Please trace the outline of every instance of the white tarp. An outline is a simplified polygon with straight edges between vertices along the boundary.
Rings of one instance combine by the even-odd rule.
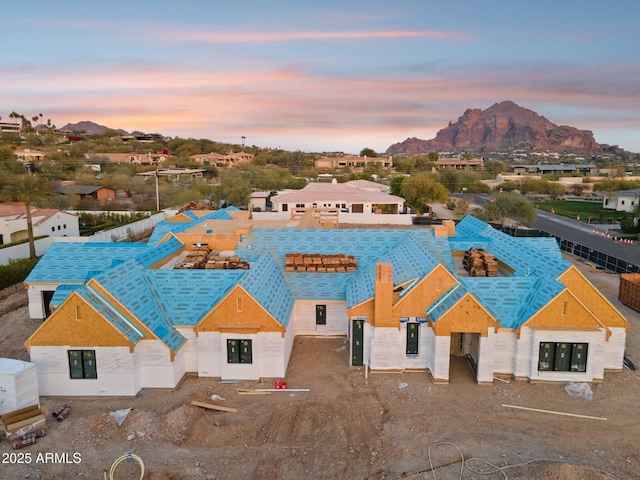
[[[9,412],[33,405],[39,405],[39,394],[36,364],[7,358],[0,358],[0,415]]]

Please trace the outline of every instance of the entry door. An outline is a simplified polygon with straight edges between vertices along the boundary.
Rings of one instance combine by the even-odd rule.
[[[352,366],[363,366],[363,356],[364,351],[363,346],[363,339],[364,337],[363,332],[364,320],[353,320],[352,327]]]

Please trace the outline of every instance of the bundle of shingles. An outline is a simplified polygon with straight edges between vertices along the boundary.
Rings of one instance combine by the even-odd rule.
[[[480,248],[473,248],[465,252],[463,259],[463,266],[469,273],[473,277],[486,277],[484,276],[494,277],[498,277],[498,268],[497,261],[493,255]]]
[[[285,254],[285,271],[290,272],[320,272],[324,273],[343,272],[356,272],[357,262],[354,256],[342,254],[304,254],[297,252]]]

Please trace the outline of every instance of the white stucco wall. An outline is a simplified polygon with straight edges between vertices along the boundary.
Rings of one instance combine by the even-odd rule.
[[[624,355],[626,340],[626,330],[623,328],[610,328],[611,335],[609,339],[605,344],[605,353],[604,368],[614,370],[622,370],[623,366]]]
[[[289,329],[293,324],[294,335],[347,335],[349,326],[348,323],[348,316],[346,310],[346,301],[314,300],[295,300],[292,316],[292,320],[289,324]],[[316,325],[316,305],[326,305],[326,325]]]
[[[198,376],[205,377],[221,377],[221,371],[220,359],[221,355],[221,336],[220,332],[200,332],[198,338],[197,347],[198,363],[197,368]],[[225,346],[225,356],[226,354],[226,344]]]
[[[448,383],[450,366],[450,352],[451,336],[434,336],[434,362],[433,367],[431,370],[434,381],[441,383]]]
[[[174,363],[171,360],[171,355],[168,347],[158,340],[141,340],[136,345],[134,351],[134,360],[136,368],[140,369],[141,388],[172,388],[176,386],[184,373],[184,355],[180,351],[176,354]]]
[[[188,340],[185,343],[181,348],[184,356],[184,367],[186,372],[198,372],[198,340],[192,327],[176,327],[176,330]]]
[[[404,339],[399,328],[395,327],[377,327],[373,329],[370,339],[370,361],[369,365],[372,370],[396,370],[402,368],[403,358],[405,350]]]
[[[128,347],[94,347],[72,348],[67,346],[61,347],[44,347],[32,346],[30,354],[32,363],[36,364],[38,372],[38,384],[40,395],[47,396],[130,396],[135,395],[138,391],[136,384],[134,366],[134,359]],[[68,351],[73,349],[86,350],[95,350],[96,354],[97,379],[70,379]]]
[[[517,339],[515,330],[511,329],[499,329],[495,337],[495,350],[493,355],[494,367],[494,373],[509,374],[514,374],[515,372]]]
[[[605,330],[579,331],[564,331],[523,328],[521,332],[519,343],[524,341],[528,346],[522,350],[528,361],[518,358],[518,376],[528,378],[534,381],[575,382],[589,382],[595,379],[602,379],[604,375],[605,348]],[[588,343],[586,372],[548,371],[538,371],[539,350],[541,342]]]

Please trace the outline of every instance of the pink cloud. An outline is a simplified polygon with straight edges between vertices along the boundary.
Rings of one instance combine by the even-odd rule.
[[[461,32],[433,30],[384,30],[362,31],[311,31],[289,32],[263,32],[259,33],[237,32],[218,32],[184,30],[180,31],[172,31],[162,34],[162,40],[216,43],[247,42],[284,42],[306,40],[324,41],[374,39],[407,38],[414,38],[419,37],[461,41],[473,40],[473,37]]]

